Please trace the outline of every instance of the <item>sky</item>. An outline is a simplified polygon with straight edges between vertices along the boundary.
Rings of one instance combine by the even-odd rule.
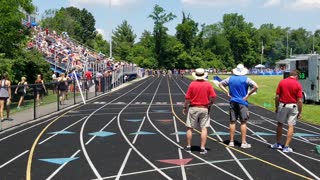
[[[40,20],[45,10],[73,6],[81,9],[85,8],[95,17],[96,23],[96,28],[103,36],[108,41],[111,33],[111,32],[125,20],[130,24],[138,39],[144,30],[153,31],[153,20],[147,17],[153,12],[153,7],[157,4],[163,8],[166,12],[175,14],[177,17],[165,25],[169,29],[168,33],[173,36],[176,32],[175,27],[182,21],[182,12],[190,14],[191,18],[198,23],[207,25],[221,22],[224,14],[231,13],[237,13],[245,18],[245,21],[253,23],[256,28],[265,23],[271,23],[282,28],[289,27],[294,30],[301,27],[311,32],[320,29],[320,0],[33,0],[34,5],[38,6],[38,17]]]

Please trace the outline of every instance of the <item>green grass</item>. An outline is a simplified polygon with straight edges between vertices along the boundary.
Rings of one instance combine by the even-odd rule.
[[[284,77],[280,76],[248,76],[257,83],[259,87],[257,94],[253,95],[249,98],[249,102],[256,105],[263,107],[271,111],[275,111],[275,106],[274,99],[277,86],[279,82]],[[314,124],[320,125],[320,105],[312,104],[305,104],[303,105],[302,116],[302,121],[308,122]],[[221,79],[224,79],[230,76],[226,75],[218,75]],[[221,91],[221,89],[215,86],[214,85],[215,90],[217,90]],[[209,79],[213,79],[213,75],[209,75]]]

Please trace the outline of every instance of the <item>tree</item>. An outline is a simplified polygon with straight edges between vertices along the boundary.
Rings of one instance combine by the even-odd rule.
[[[34,12],[34,7],[31,0],[1,0],[0,3],[1,4],[0,9],[0,48],[0,53],[3,53],[5,57],[9,58],[13,58],[20,54],[22,50],[26,45],[27,35],[31,34],[30,33],[30,27],[25,26],[21,23],[21,19],[25,19],[25,16],[23,12],[30,13],[30,14]]]
[[[198,30],[198,23],[197,23],[193,20],[190,18],[190,14],[186,17],[185,13],[183,11],[182,15],[183,13],[182,23],[177,25],[176,30],[177,30],[176,35],[177,39],[182,43],[187,51],[189,51],[193,48],[195,40]]]
[[[243,63],[246,65],[255,64],[260,54],[257,52],[252,52],[250,51],[254,51],[254,42],[252,38],[255,34],[255,30],[252,23],[247,23],[242,15],[238,15],[237,13],[233,14],[224,14],[223,19],[222,26],[224,30],[224,33],[230,44],[231,49],[234,57],[235,62],[233,63],[237,64],[239,63]]]
[[[79,42],[84,44],[86,45],[90,45],[90,40],[94,39],[97,33],[95,27],[95,20],[92,14],[85,9],[81,10],[75,7],[70,7],[66,8],[62,8],[59,10],[46,10],[42,20],[41,21],[41,26],[51,28],[59,33],[64,32],[68,32],[69,36],[73,38]]]
[[[155,44],[155,50],[154,48],[155,53],[155,57],[159,63],[158,63],[160,67],[166,67],[166,63],[171,60],[166,59],[165,50],[165,45],[167,41],[168,36],[167,33],[168,28],[164,26],[164,24],[174,19],[176,16],[172,13],[167,14],[163,8],[158,5],[155,5],[154,8],[153,12],[148,17],[154,20],[154,28],[153,33]]]
[[[123,21],[121,25],[119,25],[113,33],[112,41],[116,59],[131,61],[128,58],[130,51],[134,44],[136,36],[133,31],[131,26],[130,26],[126,20],[124,21]]]

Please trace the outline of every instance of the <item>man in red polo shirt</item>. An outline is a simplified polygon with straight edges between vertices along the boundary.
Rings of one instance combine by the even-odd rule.
[[[189,86],[185,97],[185,101],[183,113],[188,112],[186,124],[187,128],[187,144],[186,151],[191,152],[191,146],[192,134],[193,128],[200,126],[201,130],[201,146],[200,153],[206,155],[207,151],[205,147],[207,139],[207,129],[210,125],[210,117],[209,113],[210,107],[214,100],[216,96],[216,94],[212,86],[209,82],[205,81],[205,79],[209,74],[202,68],[198,68],[192,74],[196,81],[191,82]]]
[[[301,85],[298,81],[299,72],[296,70],[292,70],[289,77],[280,81],[276,90],[275,105],[276,118],[278,122],[276,139],[278,143],[271,145],[271,148],[276,149],[282,149],[283,152],[288,153],[293,152],[293,149],[289,147],[293,134],[294,130],[294,126],[297,120],[301,118],[302,106],[302,89]],[[287,139],[283,147],[281,143],[282,131],[283,123],[288,123]]]

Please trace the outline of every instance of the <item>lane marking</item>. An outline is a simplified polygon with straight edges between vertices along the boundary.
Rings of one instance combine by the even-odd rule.
[[[121,175],[122,177],[135,175],[139,174],[143,174],[157,171],[153,169],[149,169],[151,170],[138,171],[124,174]],[[210,161],[210,163],[214,164],[230,162],[236,161],[233,159],[229,159],[231,160],[222,160]],[[207,164],[206,162],[202,162],[200,163],[186,164],[185,167],[192,167],[204,165],[208,165]],[[168,167],[160,168],[162,170],[167,170],[181,168],[181,166],[172,166]],[[116,175],[112,175],[114,176],[103,177],[103,179],[113,179],[117,176]],[[244,161],[253,160],[255,159],[246,158],[242,158],[244,159],[239,159],[239,161]],[[97,179],[93,179],[91,180],[95,180]]]
[[[40,122],[30,127],[24,129],[12,134],[7,136],[0,139],[0,142],[11,137],[21,133],[28,130],[32,128],[40,125],[47,122],[52,120],[56,118],[58,116],[55,116],[51,118],[42,122]]]
[[[67,162],[63,164],[57,169],[47,178],[45,179],[47,180],[51,180],[61,169],[69,163],[70,162]],[[78,150],[69,158],[75,158],[75,156],[82,150]]]
[[[72,124],[61,130],[62,131],[64,131],[75,125],[84,120],[87,116],[84,117]],[[49,140],[58,135],[59,134],[53,134],[53,135],[44,140],[39,143],[39,145],[40,145]]]
[[[121,176],[124,169],[126,165],[132,150],[132,148],[129,148],[129,149],[121,166],[117,174],[116,180],[120,179]],[[145,117],[144,117],[138,129],[138,133],[140,131],[144,123],[145,119]],[[135,136],[133,142],[132,140],[132,144],[136,144],[135,143],[139,134],[137,133]]]
[[[99,132],[101,132],[108,126],[116,119],[116,116],[114,116],[104,127],[99,130]],[[92,136],[88,141],[87,141],[85,145],[88,145],[91,141],[95,139],[96,136],[97,138],[97,135]]]
[[[181,167],[182,179],[185,180],[187,179],[186,174],[185,168],[184,164],[181,164]],[[175,131],[176,132],[178,131],[177,128],[176,120],[174,116],[173,115],[173,119]],[[180,148],[178,148],[179,158],[180,159],[182,160],[183,158],[182,153]],[[177,143],[180,143],[179,135],[176,133],[176,139]]]
[[[228,147],[233,150],[247,156],[255,159],[261,162],[266,164],[284,171],[300,177],[303,178],[312,180],[311,179],[313,178],[308,177],[298,173],[285,168],[277,165],[265,160],[258,157],[245,152],[240,150],[233,147],[230,147],[225,144],[222,142],[218,141],[218,140],[213,138],[209,136],[208,135],[208,139],[210,139],[224,146]],[[185,123],[182,119],[181,120],[175,112],[173,106],[171,106],[172,110],[172,112],[182,124],[186,124]],[[168,80],[168,83],[169,95],[171,91],[169,82]],[[170,100],[172,105],[172,97],[170,94]],[[200,132],[199,131],[195,129],[196,133],[197,131],[200,135]],[[177,82],[175,83],[179,86],[177,83]],[[181,87],[180,90],[182,90]],[[183,93],[185,92],[183,91],[182,91]]]
[[[231,176],[232,177],[234,177],[236,179],[241,179],[241,178],[236,176],[229,172],[213,164],[212,164],[204,159],[191,152],[189,152],[189,154],[203,162],[204,162],[210,166],[211,166],[224,173]],[[152,122],[150,117],[149,115],[149,111],[151,106],[149,106],[147,112],[147,117],[149,122],[154,128],[155,129],[165,138],[173,144],[180,148],[180,149],[184,149],[183,148],[180,144],[178,144],[170,138],[157,128],[153,122]],[[172,99],[170,101],[172,106]],[[153,101],[155,97],[155,95],[152,100]],[[170,87],[169,89],[169,94],[170,92]],[[173,111],[172,111],[173,113],[175,112]]]
[[[23,152],[10,160],[0,166],[0,169],[4,167],[12,162],[25,154],[29,152],[29,150],[27,150]]]
[[[317,159],[309,156],[303,155],[305,154],[298,153],[294,151],[293,154],[295,154],[309,159],[320,162],[320,159]],[[257,141],[263,143],[267,145],[271,145],[271,144],[258,139],[252,136],[248,135],[247,135],[248,137]],[[211,120],[211,121],[227,129],[228,129],[230,128],[220,123],[219,122],[212,119]],[[237,131],[235,131],[239,133],[241,132]]]
[[[125,134],[121,126],[120,120],[120,116],[123,111],[136,99],[149,87],[153,84],[152,83],[150,84],[130,102],[119,112],[117,119],[119,129],[123,137],[127,142],[130,147],[143,159],[151,166],[155,169],[163,176],[167,179],[173,180],[172,179],[171,177],[170,177],[162,171],[150,161],[139,151],[137,149],[129,140]],[[156,91],[158,90],[162,80],[162,77]],[[153,101],[154,97],[153,98],[151,102]]]
[[[74,108],[67,111],[59,116],[51,122],[44,128],[42,130],[34,141],[30,150],[30,152],[28,158],[26,172],[26,180],[31,180],[31,177],[32,161],[35,149],[39,141],[39,140],[44,133],[50,126],[61,118],[69,112],[75,110],[79,109],[81,107],[85,106],[85,104],[80,105]],[[144,82],[133,88],[127,92],[119,96],[111,101],[109,102],[111,103],[125,95],[147,82],[148,81],[144,81]],[[99,97],[94,99],[94,100],[99,99],[105,96],[103,95]],[[104,107],[108,104],[104,105],[102,106]]]
[[[246,175],[250,180],[254,180],[254,179],[243,165],[239,160],[234,154],[228,147],[225,147],[228,152],[239,166]],[[214,128],[210,125],[210,129],[214,132],[220,141],[223,142],[223,139],[219,136],[221,135],[217,134]]]

